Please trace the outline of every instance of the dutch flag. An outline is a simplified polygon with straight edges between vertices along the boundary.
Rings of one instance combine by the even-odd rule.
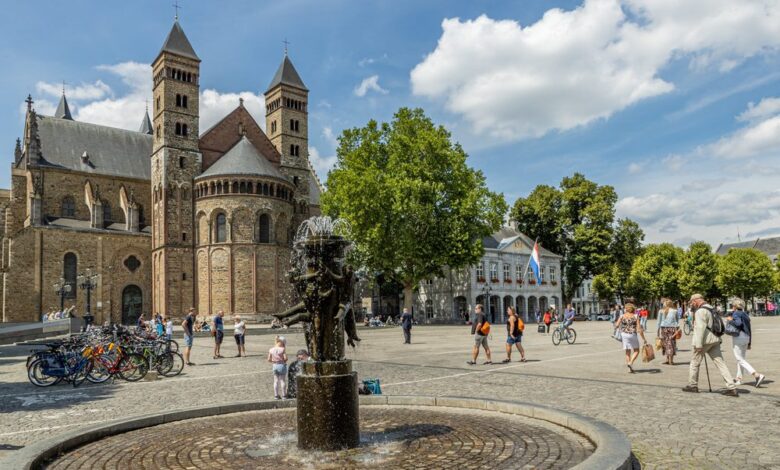
[[[540,259],[539,255],[538,242],[535,242],[529,261],[529,265],[533,272],[537,280],[537,284],[541,284],[542,280],[541,277],[540,266]]]

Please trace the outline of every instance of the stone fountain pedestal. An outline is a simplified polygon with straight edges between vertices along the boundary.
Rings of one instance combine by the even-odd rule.
[[[303,373],[297,377],[297,425],[298,447],[302,449],[331,451],[356,447],[360,444],[357,381],[357,372],[353,372],[350,360],[337,361],[304,362]]]

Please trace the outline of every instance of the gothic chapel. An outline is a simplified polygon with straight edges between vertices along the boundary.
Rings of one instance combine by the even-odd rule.
[[[64,92],[54,117],[37,114],[29,96],[23,137],[16,142],[10,190],[0,190],[1,257],[3,322],[39,321],[41,312],[60,306],[59,284],[69,285],[64,305],[75,305],[80,316],[87,310],[87,296],[77,277],[88,270],[95,274],[95,288],[90,291],[90,309],[97,322],[134,323],[140,314],[160,313],[179,318],[192,306],[203,316],[222,310],[260,320],[280,310],[289,288],[284,278],[289,265],[291,236],[304,218],[319,214],[320,185],[308,159],[308,90],[286,53],[265,94],[266,134],[239,101],[236,108],[210,129],[199,132],[200,60],[177,20],[152,64],[152,116],[144,115],[138,132],[74,121]]]

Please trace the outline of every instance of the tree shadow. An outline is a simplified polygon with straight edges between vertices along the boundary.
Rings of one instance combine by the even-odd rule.
[[[22,448],[25,446],[21,445],[5,444],[0,443],[0,450],[17,450]]]
[[[634,369],[634,372],[637,373],[645,373],[656,374],[661,372],[661,369],[659,368],[653,368],[651,369]]]
[[[27,381],[19,382],[3,383],[0,387],[0,395],[4,396],[0,402],[0,414],[23,411],[58,410],[64,410],[73,406],[85,403],[103,400],[111,397],[117,389],[110,381],[102,384],[93,384],[86,382],[76,389],[69,383],[64,381],[50,387],[40,388],[33,385]]]

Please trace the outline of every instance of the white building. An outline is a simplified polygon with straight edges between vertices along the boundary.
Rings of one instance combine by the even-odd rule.
[[[473,267],[457,270],[445,269],[444,277],[422,282],[415,296],[414,314],[418,321],[425,323],[443,323],[460,322],[473,317],[475,304],[483,304],[490,323],[505,322],[507,306],[514,306],[525,321],[535,321],[535,314],[551,306],[560,311],[562,294],[560,272],[560,256],[540,247],[540,256],[542,284],[537,284],[535,277],[529,268],[526,278],[522,280],[535,241],[514,229],[506,227],[482,240],[485,250],[483,258]]]
[[[578,314],[583,314],[589,316],[598,314],[600,310],[600,304],[598,295],[592,288],[593,277],[589,277],[582,282],[575,292],[571,302],[573,307]]]

